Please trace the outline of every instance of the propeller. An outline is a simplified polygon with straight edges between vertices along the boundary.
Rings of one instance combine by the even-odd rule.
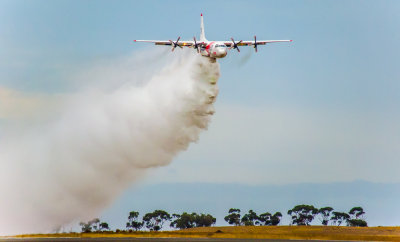
[[[178,47],[182,48],[183,47],[178,44],[178,43],[181,37],[178,37],[177,41],[175,42],[171,41],[173,40],[168,40],[172,43],[170,44],[173,45],[172,50],[171,49],[172,53],[174,51],[176,47]]]
[[[196,49],[198,53],[200,53],[199,46],[199,45],[196,40],[196,37],[193,37],[194,41],[194,48]]]
[[[236,43],[232,37],[231,39],[233,43],[232,47],[230,47],[230,49],[234,48],[232,49],[237,49],[238,52],[240,52],[240,48],[239,50],[238,45],[239,44],[243,41],[241,39],[240,41]]]
[[[257,46],[258,45],[256,40],[256,36],[254,36],[254,44],[255,52],[257,52],[258,51]]]

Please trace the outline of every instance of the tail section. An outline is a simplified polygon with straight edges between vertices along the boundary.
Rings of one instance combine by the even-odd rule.
[[[200,41],[207,41],[205,37],[204,26],[203,18],[203,14],[201,14],[201,19],[200,34]]]

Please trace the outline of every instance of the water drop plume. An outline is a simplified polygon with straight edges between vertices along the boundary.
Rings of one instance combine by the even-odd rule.
[[[206,129],[214,112],[213,102],[219,92],[216,83],[219,77],[219,65],[190,52],[181,52],[168,57],[161,57],[161,62],[155,62],[159,56],[153,54],[137,56],[123,59],[111,64],[110,62],[99,63],[75,76],[79,83],[86,83],[76,87],[74,93],[45,97],[41,95],[34,97],[21,93],[13,95],[16,91],[0,91],[2,102],[0,109],[0,148],[0,180],[2,196],[0,200],[0,234],[48,232],[59,226],[92,218],[96,216],[134,182],[145,174],[148,168],[168,165],[178,153],[187,149],[189,144],[198,140],[200,133]],[[34,106],[37,114],[31,115]],[[14,110],[12,115],[8,115],[9,110]],[[20,115],[28,110],[29,115]],[[30,100],[38,101],[36,106]],[[20,110],[15,116],[15,110]]]

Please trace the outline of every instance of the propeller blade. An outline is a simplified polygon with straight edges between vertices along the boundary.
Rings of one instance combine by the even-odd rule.
[[[194,41],[194,48],[198,51],[196,52],[201,53],[199,51],[199,47],[196,40],[196,37],[195,36],[193,37]]]
[[[171,51],[173,52],[175,48],[175,43],[171,40],[168,41],[170,42],[172,47]]]
[[[182,50],[182,45],[181,47],[178,43],[181,37],[178,37],[177,41],[175,43],[175,47],[177,47],[177,46],[181,48]]]
[[[231,39],[233,43],[233,45],[231,45],[229,49],[231,49],[235,47],[235,42],[233,38],[231,36]]]
[[[254,36],[254,44],[255,52],[258,52],[257,45],[256,36]]]
[[[236,43],[236,47],[238,51],[239,53],[240,51],[240,49],[238,47],[239,44],[242,43],[243,40],[240,40],[240,41]]]
[[[234,41],[233,37],[231,37],[232,43],[233,41],[233,46],[230,47],[230,49],[234,48],[235,50],[236,48],[239,53],[240,51],[240,49],[239,49],[237,44],[242,42],[242,40],[237,43]]]
[[[181,49],[183,47],[178,44],[178,43],[180,39],[180,38],[179,36],[176,42],[174,42],[171,40],[168,41],[170,42],[172,46],[172,51],[171,49],[172,53],[178,45]]]

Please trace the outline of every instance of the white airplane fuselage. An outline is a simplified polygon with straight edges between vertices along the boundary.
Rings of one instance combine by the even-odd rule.
[[[226,56],[227,54],[228,48],[223,42],[213,41],[207,41],[205,47],[201,47],[200,50],[200,54],[203,56],[213,58],[222,58]]]

